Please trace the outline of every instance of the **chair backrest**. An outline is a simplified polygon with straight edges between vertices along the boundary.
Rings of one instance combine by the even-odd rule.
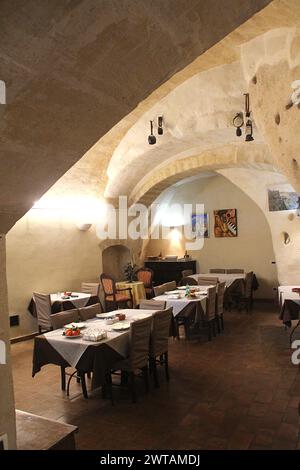
[[[164,353],[168,351],[168,342],[169,336],[172,317],[172,307],[155,313],[152,318],[152,324],[150,342],[150,356],[155,357]]]
[[[248,272],[247,274],[246,272],[245,283],[245,296],[246,298],[250,298],[252,295],[252,290],[253,276],[253,272]]]
[[[216,297],[216,285],[215,287],[211,287],[207,289],[207,293],[206,310],[206,316],[208,320],[215,318]]]
[[[99,303],[95,304],[93,304],[93,305],[81,308],[78,309],[79,315],[80,320],[84,321],[96,317],[96,313],[97,314],[103,313],[102,312],[101,304]]]
[[[187,270],[183,270],[181,274],[182,274],[182,278],[183,278],[187,277],[193,274],[193,270],[189,269],[185,269]]]
[[[115,295],[116,291],[116,288],[114,279],[110,276],[104,273],[103,272],[100,276],[100,279],[104,293],[105,296]]]
[[[225,274],[225,269],[219,268],[211,268],[210,270],[209,268],[209,273],[220,273]]]
[[[223,313],[224,309],[224,299],[225,287],[226,283],[224,282],[222,282],[218,284],[217,289],[217,293],[216,310],[216,314],[220,315]]]
[[[35,304],[37,316],[38,324],[41,328],[48,330],[52,328],[51,321],[50,322],[51,310],[51,299],[49,294],[44,294],[35,292],[34,294],[33,292],[33,297]]]
[[[198,284],[199,285],[217,285],[219,281],[219,278],[217,277],[204,277],[202,278],[200,277],[197,278]]]
[[[140,309],[151,310],[164,310],[166,306],[166,302],[162,300],[156,300],[152,299],[148,300],[146,299],[142,299],[140,302],[139,307]]]
[[[91,296],[99,296],[100,287],[100,283],[87,283],[83,282],[81,285],[81,292],[91,294]]]
[[[50,319],[53,329],[57,329],[61,328],[70,323],[75,322],[79,320],[79,314],[77,309],[74,309],[70,310],[64,311],[54,314],[51,315]]]
[[[163,283],[162,285],[156,286],[153,288],[154,292],[155,297],[156,296],[163,295],[165,291],[164,286],[165,286]]]
[[[171,281],[163,284],[164,289],[164,293],[165,292],[172,290],[175,290],[177,286],[176,283],[176,281]]]
[[[197,280],[191,277],[184,277],[180,280],[179,284],[180,286],[184,286],[188,285],[190,286],[194,285],[198,285],[198,284]]]
[[[139,269],[136,272],[137,280],[143,282],[145,287],[151,288],[154,274],[153,270],[149,268],[144,267]]]
[[[235,274],[244,273],[244,269],[226,269],[226,273],[229,274]]]
[[[130,330],[130,352],[129,357],[131,369],[138,369],[147,366],[149,352],[150,342],[150,337],[152,321],[152,316],[148,317],[131,323]]]

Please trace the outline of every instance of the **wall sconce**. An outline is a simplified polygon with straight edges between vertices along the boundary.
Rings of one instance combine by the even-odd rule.
[[[164,117],[160,116],[158,118],[158,133],[159,135],[163,135],[163,118]]]
[[[154,145],[156,142],[156,138],[153,134],[153,122],[151,119],[150,124],[150,135],[148,137],[148,141],[149,145]]]
[[[254,140],[253,133],[253,125],[251,117],[250,105],[249,98],[249,93],[244,93],[245,99],[245,115],[246,119],[245,132],[245,142],[249,142]],[[244,125],[244,117],[243,112],[239,112],[234,116],[233,120],[233,124],[235,128],[236,126],[236,134],[239,138],[242,134],[242,128]]]
[[[233,119],[233,124],[236,128],[236,134],[239,138],[242,134],[242,129],[241,129],[244,124],[243,112],[242,114],[242,112],[238,112]]]
[[[91,228],[92,224],[90,223],[77,223],[76,225],[79,230],[82,231],[87,231]]]

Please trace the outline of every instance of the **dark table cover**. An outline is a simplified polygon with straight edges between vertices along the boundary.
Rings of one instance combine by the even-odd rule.
[[[71,300],[66,300],[62,301],[55,301],[51,306],[51,314],[59,313],[59,312],[72,309],[77,308],[72,302]],[[32,316],[36,317],[36,308],[35,303],[33,298],[31,298],[28,308],[29,314],[30,312]],[[86,305],[87,306],[93,305],[100,302],[98,296],[91,296],[88,301]]]
[[[281,307],[279,318],[287,327],[291,327],[292,325],[292,320],[299,320],[300,318],[299,314],[300,312],[300,305],[292,299],[285,299]]]
[[[85,373],[92,372],[92,390],[101,386],[105,387],[105,373],[111,369],[115,363],[123,359],[123,357],[106,343],[91,344],[83,353],[76,366],[77,370]],[[41,370],[42,367],[48,364],[52,364],[64,367],[71,367],[69,363],[65,360],[47,340],[43,334],[34,338],[33,360],[32,377]]]

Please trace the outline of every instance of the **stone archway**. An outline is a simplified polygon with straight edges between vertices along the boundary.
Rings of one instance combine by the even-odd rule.
[[[116,281],[120,281],[124,279],[124,268],[127,263],[131,262],[131,252],[129,248],[125,245],[121,245],[115,244],[117,245],[112,245],[104,249],[102,253],[102,260],[103,272],[111,276]]]

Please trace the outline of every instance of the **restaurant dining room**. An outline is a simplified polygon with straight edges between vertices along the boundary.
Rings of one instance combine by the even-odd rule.
[[[279,451],[291,460],[300,446],[300,156],[300,0],[189,0],[120,0],[0,1],[0,127],[1,131],[0,252],[0,460],[34,456],[33,450],[54,461],[66,455],[75,460],[82,455],[92,464],[96,462],[134,466],[134,462],[199,465],[200,458],[213,460],[220,450],[225,459],[242,449],[239,459],[259,455],[257,451]],[[2,450],[28,450],[26,454]],[[41,452],[65,450],[71,453]]]

